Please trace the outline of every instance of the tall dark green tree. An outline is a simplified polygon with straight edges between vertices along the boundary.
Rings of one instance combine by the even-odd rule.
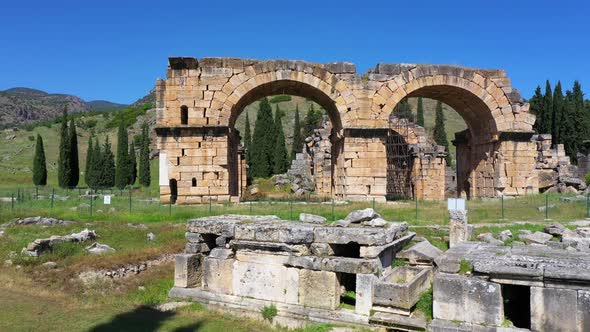
[[[411,121],[413,120],[413,117],[411,105],[408,102],[407,98],[404,98],[398,103],[394,109],[393,114],[397,117],[401,119],[407,119]]]
[[[576,121],[577,123],[574,98],[572,92],[568,90],[564,99],[556,104],[560,103],[561,105],[559,113],[561,117],[559,123],[559,143],[563,144],[566,155],[570,156],[572,162],[576,163],[576,158],[578,150],[579,140],[578,136],[576,132]],[[554,103],[559,99],[555,97],[559,95],[554,93]]]
[[[536,116],[536,121],[534,125],[534,128],[537,133],[541,133],[542,124],[543,116],[543,95],[541,91],[541,87],[538,85],[533,96],[529,101],[530,107],[530,112]]]
[[[251,163],[251,173],[253,178],[260,177],[270,177],[272,170],[272,164],[273,152],[271,148],[274,144],[273,139],[276,137],[274,132],[275,128],[272,114],[272,110],[267,98],[263,98],[260,102],[255,125],[252,144]]]
[[[251,157],[250,154],[250,148],[252,143],[251,130],[249,117],[247,112],[246,114],[245,134],[244,139],[244,146],[246,150],[246,160],[249,165]]]
[[[417,106],[417,123],[418,125],[423,127],[425,126],[425,122],[423,104],[423,99],[422,97],[418,97]]]
[[[590,113],[586,109],[584,103],[584,95],[580,83],[576,80],[573,85],[572,94],[571,98],[572,98],[574,110],[573,114],[576,121],[574,121],[575,127],[576,141],[580,144],[585,141],[590,139]]]
[[[564,142],[561,136],[562,132],[560,130],[562,126],[561,121],[568,119],[564,119],[564,98],[560,81],[559,80],[555,87],[555,89],[552,98],[553,98],[552,109],[552,123],[551,130],[552,140],[553,144],[559,144]],[[563,132],[564,135],[569,135],[570,133]]]
[[[293,137],[293,141],[291,155],[291,159],[295,159],[297,153],[301,153],[303,148],[303,138],[301,132],[301,127],[299,109],[297,104],[296,106],[295,113],[294,126]]]
[[[149,187],[151,183],[150,164],[150,158],[149,143],[150,145],[149,128],[147,122],[144,122],[142,126],[142,138],[140,151],[139,166],[139,183],[145,187]]]
[[[445,147],[447,153],[446,160],[447,165],[451,165],[451,157],[449,153],[449,143],[447,137],[445,126],[445,119],[442,104],[439,100],[436,105],[435,121],[435,125],[433,130],[433,134],[435,142],[439,145]]]
[[[130,145],[129,152],[128,156],[129,156],[130,167],[130,171],[128,183],[131,186],[135,184],[137,176],[137,160],[135,146],[133,142]]]
[[[303,139],[311,136],[314,134],[314,130],[318,128],[321,124],[322,118],[322,112],[319,110],[315,110],[313,102],[311,103],[308,111],[305,117],[304,122]]]
[[[98,188],[102,186],[102,178],[101,180],[103,166],[104,162],[103,153],[98,138],[95,138],[93,145],[92,143],[93,148],[90,166],[88,170],[90,181],[91,182],[87,183],[90,187],[94,189]]]
[[[67,106],[64,107],[62,122],[60,130],[59,154],[58,159],[58,185],[63,188],[66,188],[70,186],[71,178],[71,163],[70,159],[71,155],[71,146],[69,140],[69,135],[67,122],[68,122]]]
[[[95,150],[93,146],[93,137],[89,135],[88,144],[86,158],[85,171],[84,178],[85,182],[88,187],[92,188],[94,187],[93,176],[93,164],[95,161],[94,156]]]
[[[76,187],[79,182],[80,171],[79,164],[79,160],[78,141],[76,128],[75,124],[74,119],[70,119],[69,132],[70,156],[70,170],[71,174],[69,183],[69,187]]]
[[[286,172],[289,168],[290,164],[286,143],[282,122],[283,113],[280,110],[277,104],[277,110],[275,114],[275,121],[274,121],[277,132],[276,135],[276,140],[274,145],[273,164],[273,174],[281,174]]]
[[[115,184],[115,157],[112,151],[112,147],[109,141],[108,136],[106,136],[101,155],[101,166],[99,179],[100,187],[105,188],[112,188]]]
[[[45,186],[47,183],[47,174],[46,161],[43,142],[42,138],[38,133],[37,137],[33,165],[33,183],[37,186]]]
[[[128,136],[127,131],[122,122],[118,129],[118,136],[116,158],[115,180],[115,184],[117,188],[122,189],[128,185],[130,178],[131,168],[130,170],[131,164],[129,159],[128,144]]]
[[[553,108],[553,104],[552,91],[551,86],[548,80],[546,82],[545,92],[542,105],[543,107],[541,115],[541,125],[539,128],[539,133],[544,134],[551,134],[552,130]]]

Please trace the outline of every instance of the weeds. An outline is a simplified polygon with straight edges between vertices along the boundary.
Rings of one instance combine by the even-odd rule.
[[[275,305],[273,304],[269,305],[271,306],[267,306],[263,307],[261,311],[262,317],[270,322],[277,316],[278,312],[278,311]]]

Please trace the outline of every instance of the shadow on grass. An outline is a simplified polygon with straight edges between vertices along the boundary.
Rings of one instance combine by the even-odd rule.
[[[142,306],[130,311],[116,315],[111,321],[98,325],[90,329],[91,332],[124,331],[140,331],[144,332],[151,331],[158,331],[164,322],[177,314],[174,312],[163,312],[147,306]],[[182,332],[197,331],[201,328],[202,322],[198,321],[199,322],[176,328],[172,331],[177,332]]]

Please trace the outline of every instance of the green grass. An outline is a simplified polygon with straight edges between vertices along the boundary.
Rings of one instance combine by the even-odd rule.
[[[426,320],[428,321],[432,320],[433,314],[433,290],[431,286],[428,290],[421,294],[420,298],[416,304],[415,308],[419,311],[423,313]]]
[[[275,305],[269,305],[271,306],[266,306],[261,309],[261,314],[264,319],[270,322],[277,316],[278,312],[278,311]]]
[[[459,274],[466,274],[471,272],[472,270],[472,265],[470,261],[465,259],[461,259],[460,263]]]
[[[340,303],[339,308],[354,310],[355,308],[356,297],[356,293],[353,291],[349,290],[342,294],[340,298]]]

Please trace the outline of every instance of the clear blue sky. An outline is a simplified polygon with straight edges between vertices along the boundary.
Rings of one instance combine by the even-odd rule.
[[[569,89],[574,79],[580,80],[585,91],[590,91],[590,6],[587,1],[531,1],[505,0],[483,1],[352,1],[274,1],[270,2],[242,1],[233,3],[229,1],[74,1],[1,1],[0,10],[0,90],[17,86],[31,87],[49,91],[75,94],[86,100],[101,99],[124,103],[132,102],[153,88],[156,77],[164,77],[168,56],[226,56],[265,59],[301,59],[316,62],[349,61],[356,63],[358,72],[362,73],[379,62],[451,64],[487,68],[503,68],[525,97],[529,97],[537,84],[543,84],[546,79],[559,80]]]

